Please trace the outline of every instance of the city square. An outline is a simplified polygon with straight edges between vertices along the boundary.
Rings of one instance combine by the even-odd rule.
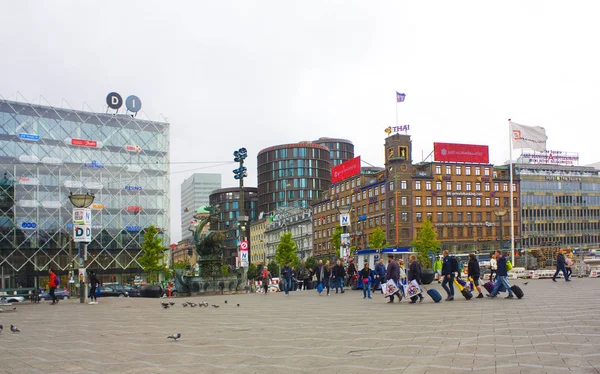
[[[80,304],[78,300],[64,300],[54,307],[48,303],[17,305],[16,311],[5,310],[0,316],[4,329],[0,336],[0,373],[140,373],[144,372],[197,373],[269,373],[300,372],[355,373],[366,372],[423,373],[473,372],[482,373],[596,373],[600,371],[600,321],[594,316],[600,305],[599,279],[583,278],[571,282],[544,280],[513,280],[526,292],[523,299],[483,299],[466,301],[458,293],[455,301],[435,304],[428,296],[422,304],[411,305],[406,302],[386,304],[386,299],[377,292],[371,300],[363,300],[362,292],[348,290],[344,293],[320,296],[314,290],[291,292],[287,298],[283,293],[201,296],[154,299],[142,298],[101,298],[98,305]],[[206,301],[210,307],[183,307],[181,303]],[[165,301],[176,302],[173,307],[164,310],[159,304]],[[14,334],[9,331],[10,323],[18,326],[22,332]],[[178,332],[183,335],[177,342],[166,337]],[[430,284],[444,294],[440,285]]]

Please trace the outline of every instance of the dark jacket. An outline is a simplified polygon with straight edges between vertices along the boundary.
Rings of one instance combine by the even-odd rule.
[[[479,262],[475,259],[471,259],[468,263],[468,276],[471,277],[479,277],[480,275],[480,271]]]
[[[386,273],[386,269],[384,264],[379,264],[379,263],[375,265],[375,269],[374,273],[383,279],[385,277]]]
[[[409,264],[409,268],[408,281],[416,280],[420,285],[421,283],[421,268],[420,264],[416,261],[414,261]]]
[[[317,265],[314,270],[314,274],[316,275],[317,281],[319,281],[319,283],[322,279],[321,271],[322,269],[324,273],[324,265]],[[324,274],[323,277],[324,279]]]
[[[282,269],[281,273],[282,277],[283,277],[287,279],[291,279],[292,277],[292,271],[291,267],[288,266],[284,266]]]
[[[367,269],[363,268],[360,272],[360,280],[362,283],[362,279],[370,277],[372,278],[372,273],[371,269]]]
[[[387,279],[393,279],[396,283],[399,281],[400,273],[400,268],[397,262],[395,261],[391,261],[388,265],[387,269],[386,278]]]
[[[558,253],[557,258],[557,266],[565,266],[566,262],[564,255],[562,253]]]
[[[356,267],[354,263],[355,262],[351,262],[348,266],[347,272],[348,276],[352,276],[357,273]]]
[[[448,255],[443,258],[442,273],[440,273],[444,276],[453,274],[452,273],[452,269],[451,256]]]
[[[507,276],[507,272],[506,265],[507,260],[506,257],[502,256],[498,258],[497,259],[497,275],[500,276]]]
[[[89,279],[91,287],[97,287],[100,283],[97,278],[95,273],[91,273],[89,276]]]
[[[337,265],[337,264],[333,267],[332,272],[332,277],[337,279],[342,278],[345,276],[345,270],[343,266],[344,265]]]

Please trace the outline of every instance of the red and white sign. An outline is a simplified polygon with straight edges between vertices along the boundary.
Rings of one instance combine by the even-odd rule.
[[[240,246],[240,250],[245,251],[249,250],[248,249],[248,241],[244,240],[245,241],[241,241]]]
[[[94,147],[94,148],[98,146],[98,144],[96,140],[81,139],[71,138],[71,145],[89,147]]]
[[[485,164],[489,163],[489,147],[485,145],[457,144],[453,143],[434,143],[434,160],[440,162],[452,162],[475,163],[480,163]]]
[[[126,151],[139,153],[141,151],[141,147],[138,145],[125,145],[124,148]]]
[[[138,212],[142,210],[142,207],[140,206],[126,206],[125,209],[127,211],[134,211]]]
[[[346,179],[355,175],[359,175],[361,171],[360,156],[354,158],[332,168],[332,176],[331,183],[333,184]]]

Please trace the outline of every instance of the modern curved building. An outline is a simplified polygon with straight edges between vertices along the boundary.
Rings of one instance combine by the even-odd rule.
[[[311,200],[320,199],[322,192],[326,190],[331,183],[331,165],[330,149],[323,145],[312,142],[302,142],[290,144],[278,145],[263,149],[258,154],[258,207],[257,212],[271,212],[279,208],[291,206],[301,208],[307,208]]]
[[[354,158],[354,145],[350,140],[335,138],[322,137],[312,142],[314,143],[326,146],[330,151],[330,155],[331,163],[332,167]]]
[[[226,264],[235,266],[235,255],[238,250],[240,234],[238,225],[240,193],[238,187],[232,187],[219,189],[212,192],[209,197],[210,206],[219,206],[219,221],[211,224],[210,229],[213,231],[221,231],[225,232],[224,249],[224,260]],[[249,222],[254,222],[257,218],[257,187],[244,187],[244,214],[249,217]]]

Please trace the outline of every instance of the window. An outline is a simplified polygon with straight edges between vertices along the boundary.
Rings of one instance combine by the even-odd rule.
[[[415,188],[416,190],[420,190],[421,188],[421,181],[415,181]]]
[[[373,191],[372,189],[368,189],[368,197],[372,197],[373,195]]]
[[[466,221],[468,222],[472,221],[472,214],[471,212],[467,212],[466,215]]]
[[[407,188],[407,181],[401,181],[401,189],[406,190]]]
[[[442,189],[442,182],[440,181],[436,181],[436,189],[437,191],[441,191]]]
[[[443,214],[442,212],[438,212],[437,214],[436,212],[437,218],[437,222],[442,222],[443,220]]]
[[[390,223],[394,223],[395,221],[395,215],[393,214],[389,214],[389,218],[388,222]]]
[[[407,222],[408,220],[408,212],[401,212],[401,219],[403,222]]]
[[[422,213],[418,212],[417,214],[416,212],[416,221],[418,222],[422,222]]]
[[[481,175],[480,168],[481,167],[475,167],[475,174],[476,176],[480,176]]]
[[[476,182],[475,185],[475,191],[481,191],[481,184],[480,182]]]
[[[458,181],[456,183],[456,189],[457,191],[461,191],[462,189],[462,182]]]
[[[426,218],[430,221],[432,221],[432,214],[431,212],[427,212],[426,214]]]
[[[484,191],[490,191],[490,183],[488,182],[487,181],[484,185]]]
[[[389,191],[393,191],[394,189],[394,182],[389,182],[389,186],[388,189]]]
[[[472,199],[471,197],[467,197],[466,200],[466,206],[471,206],[472,204]]]
[[[465,185],[466,189],[465,187],[466,191],[471,191],[472,187],[472,182],[466,182]]]
[[[440,165],[436,165],[435,168],[435,173],[437,174],[441,174],[441,167]]]
[[[471,174],[471,167],[465,167],[465,175],[470,176]]]
[[[491,221],[491,214],[493,213],[489,212],[486,212],[486,219],[487,221]]]
[[[452,206],[452,197],[447,197],[446,201],[446,205],[448,206]]]
[[[354,188],[355,186],[355,180],[354,178],[351,182],[351,188]]]
[[[477,197],[476,200],[476,206],[481,206],[481,198]]]
[[[457,212],[457,220],[458,222],[462,222],[463,220],[463,213],[461,212]]]
[[[426,191],[430,191],[432,189],[432,185],[431,181],[426,181],[425,183],[425,187]]]
[[[498,198],[494,198],[494,206],[500,206],[500,199]]]
[[[462,174],[462,170],[461,166],[456,166],[455,169],[456,175],[460,175]]]
[[[380,194],[385,194],[385,184],[382,184],[380,187]]]
[[[516,184],[513,183],[512,188],[513,192],[516,192]]]
[[[426,206],[431,206],[432,204],[432,198],[431,196],[427,196],[426,199]]]
[[[503,183],[503,189],[502,187],[503,192],[507,192],[508,190],[508,183]]]
[[[418,196],[416,197],[415,198],[415,205],[417,206],[421,206],[421,198],[422,197]]]
[[[446,173],[447,175],[451,175],[452,171],[451,173],[451,166],[446,166]]]
[[[485,167],[484,170],[484,176],[488,176],[490,175],[490,171],[488,167]]]
[[[446,213],[447,217],[447,222],[452,222],[453,220],[453,214],[452,212],[448,212]]]
[[[395,200],[394,198],[390,198],[389,201],[389,206],[390,208],[395,207]]]
[[[456,200],[456,205],[458,206],[462,206],[462,197],[457,197]]]
[[[446,181],[446,189],[447,191],[451,191],[452,189],[452,182],[448,181],[447,183]]]
[[[482,219],[482,214],[481,212],[477,212],[476,215],[476,219],[479,223]]]
[[[442,204],[442,198],[443,197],[440,196],[436,197],[436,206],[442,206],[443,202]]]
[[[494,183],[494,191],[498,192],[499,190],[499,185],[496,181],[496,183]]]
[[[401,205],[406,206],[408,205],[408,198],[406,196],[402,196],[401,199]]]
[[[362,198],[363,200],[367,198],[367,194],[366,196],[367,191],[365,190],[363,190],[362,193]]]
[[[385,210],[385,200],[382,200],[381,203],[381,210]]]
[[[361,194],[360,192],[356,194],[356,200],[359,201],[361,200]]]

